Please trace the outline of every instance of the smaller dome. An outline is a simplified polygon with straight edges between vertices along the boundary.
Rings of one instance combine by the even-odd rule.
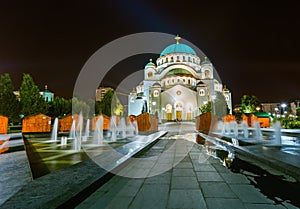
[[[160,55],[160,57],[161,57],[168,54],[177,53],[184,53],[189,54],[196,55],[196,53],[192,48],[185,44],[175,43],[177,44],[174,44],[170,45],[163,50]]]
[[[151,67],[156,68],[156,66],[152,61],[152,59],[150,59],[149,63],[147,63],[145,67],[148,68],[146,67]]]
[[[206,85],[203,81],[199,81],[197,84],[197,86],[204,85]]]
[[[201,61],[201,65],[204,64],[211,64],[210,60],[206,57],[205,56],[203,61]]]
[[[161,87],[160,83],[157,82],[152,85],[154,87]]]

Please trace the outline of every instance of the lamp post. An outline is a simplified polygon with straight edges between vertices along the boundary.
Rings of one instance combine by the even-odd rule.
[[[287,106],[287,104],[283,103],[281,105],[282,111],[282,115],[286,114],[285,113],[285,109]]]

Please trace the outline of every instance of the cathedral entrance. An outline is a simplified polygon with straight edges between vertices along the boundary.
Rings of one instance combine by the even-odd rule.
[[[192,105],[190,104],[189,103],[186,107],[186,120],[192,120]]]
[[[166,107],[167,119],[168,121],[172,120],[172,105],[171,104],[167,104]]]
[[[175,105],[176,116],[176,120],[177,120],[181,121],[182,119],[182,114],[183,106],[181,102],[176,102]]]
[[[182,111],[176,111],[176,119],[178,120],[182,120]]]

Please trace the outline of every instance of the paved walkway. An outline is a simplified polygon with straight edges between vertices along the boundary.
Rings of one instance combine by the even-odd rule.
[[[5,202],[8,198],[12,196],[31,180],[31,176],[28,159],[27,160],[26,151],[23,149],[22,151],[18,151],[0,154],[0,177],[1,175],[0,182],[0,205]],[[15,139],[9,141],[8,146],[12,149],[20,146],[24,146],[23,139]]]
[[[178,137],[164,137],[153,146],[153,147],[143,154],[137,159],[128,164],[119,174],[115,176],[90,196],[77,207],[78,209],[95,208],[131,209],[152,208],[173,209],[178,208],[182,209],[191,208],[226,209],[226,208],[251,209],[297,208],[286,202],[277,205],[273,200],[269,199],[260,192],[259,189],[255,188],[245,176],[241,174],[233,173],[228,169],[222,165],[221,161],[206,154],[206,150],[202,146]]]
[[[161,125],[160,130],[170,131],[168,137],[163,137],[153,146],[128,164],[119,174],[115,176],[81,203],[77,208],[111,208],[115,209],[138,208],[165,208],[169,209],[180,208],[200,208],[217,209],[230,208],[247,209],[297,208],[285,201],[279,200],[275,202],[267,197],[257,188],[244,175],[232,172],[222,165],[221,161],[206,154],[207,150],[203,146],[193,143],[191,135],[183,135],[193,131],[194,126],[188,123],[174,124]],[[69,186],[65,187],[72,191],[74,186],[81,191],[84,187],[79,183],[80,177],[85,177],[84,182],[93,178],[97,179],[98,169],[92,169],[88,170],[89,166],[85,166],[85,162],[79,164],[71,169],[63,169],[57,173],[58,179],[54,178],[52,174],[48,175],[43,178],[33,181],[31,180],[27,157],[25,151],[17,151],[0,155],[0,206],[4,208],[24,208],[26,201],[38,202],[36,198],[41,199],[41,194],[45,189],[49,194],[67,198],[68,193],[53,191],[53,181],[58,182],[63,186],[67,180],[74,179],[73,187]],[[279,150],[275,150],[276,155],[274,155],[274,146],[267,149],[263,149],[256,153],[255,149],[250,152],[255,154],[266,155],[268,159],[278,155]],[[15,139],[10,141],[10,147],[18,147],[23,145],[23,139]],[[299,166],[299,161],[288,160],[282,153],[278,156]],[[11,201],[5,205],[1,204],[11,196],[17,201]],[[19,200],[15,194],[21,193],[21,187],[26,196],[19,195]],[[282,176],[282,173],[276,170],[272,172]],[[42,179],[49,179],[48,186]],[[44,205],[43,208],[48,208],[52,205]],[[32,198],[23,198],[30,194]],[[187,140],[182,138],[187,136]]]

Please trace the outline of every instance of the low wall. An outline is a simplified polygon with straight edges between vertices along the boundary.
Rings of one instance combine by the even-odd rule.
[[[110,118],[107,116],[103,114],[102,113],[103,119],[103,130],[109,130],[110,124]],[[100,116],[100,115],[96,116],[91,120],[91,130],[93,130],[93,132],[96,128],[96,123]]]
[[[66,116],[60,119],[59,120],[59,131],[70,131],[72,126],[73,120],[78,121],[79,117],[79,115],[77,114],[73,114]]]
[[[213,114],[208,112],[196,117],[196,130],[199,131],[203,132],[207,132],[211,130],[216,130],[217,128],[218,120],[218,116],[217,116]]]
[[[0,134],[7,134],[8,130],[8,117],[2,116],[0,114]]]
[[[137,116],[136,118],[138,126],[138,130],[141,131],[158,131],[158,118],[155,116],[151,114],[145,112]]]
[[[51,130],[51,117],[48,116],[43,114],[36,114],[38,115],[29,116],[25,117],[22,121],[22,132],[26,133],[41,132],[50,132]]]

